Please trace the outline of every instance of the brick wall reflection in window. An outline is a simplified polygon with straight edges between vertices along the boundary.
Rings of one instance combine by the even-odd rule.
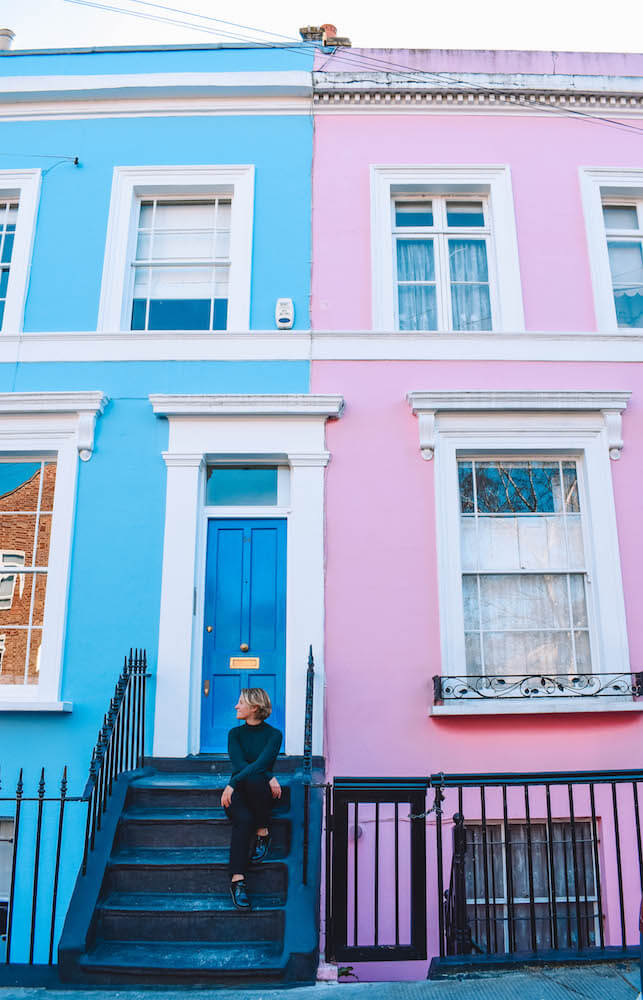
[[[4,646],[0,654],[0,684],[38,684],[39,671],[56,471],[54,461],[0,461],[0,627]]]

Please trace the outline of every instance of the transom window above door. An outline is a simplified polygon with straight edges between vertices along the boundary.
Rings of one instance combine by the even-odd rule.
[[[229,197],[216,197],[202,199],[144,198],[139,204],[134,256],[132,262],[132,290],[131,330],[225,330],[227,326],[230,270],[231,261],[230,248],[232,201]]]
[[[591,660],[587,589],[588,577],[577,463],[574,459],[489,458],[460,458],[458,465],[466,670],[472,676],[591,674]]]
[[[257,465],[241,466],[209,465],[207,469],[206,484],[206,506],[249,506],[253,507],[268,506],[283,506],[288,502],[289,484],[289,469],[285,466],[261,466]]]
[[[397,196],[392,199],[392,213],[397,325],[400,330],[435,330],[482,331],[493,329],[493,292],[490,274],[490,249],[491,231],[487,198],[461,196],[423,195],[419,196]]]
[[[628,201],[618,201],[609,199],[603,202],[603,213],[617,324],[620,328],[643,328],[643,199]]]

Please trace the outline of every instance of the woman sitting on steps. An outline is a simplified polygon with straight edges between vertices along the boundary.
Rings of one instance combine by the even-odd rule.
[[[221,802],[232,825],[230,854],[231,894],[234,905],[240,909],[250,909],[246,881],[247,862],[258,863],[266,858],[270,845],[269,822],[273,800],[281,798],[281,787],[272,772],[282,741],[282,733],[265,722],[272,710],[270,698],[263,688],[247,688],[242,690],[235,708],[237,716],[244,723],[231,729],[228,735],[228,751],[232,767],[232,776],[221,797]]]

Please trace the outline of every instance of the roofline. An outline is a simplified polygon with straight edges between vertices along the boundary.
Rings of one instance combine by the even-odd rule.
[[[71,48],[33,49],[13,49],[0,51],[0,59],[5,58],[26,56],[68,55],[125,52],[188,51],[219,50],[226,49],[235,50],[258,49],[289,49],[300,46],[305,47],[315,43],[293,41],[292,43],[200,43],[190,44],[114,46],[98,46]]]

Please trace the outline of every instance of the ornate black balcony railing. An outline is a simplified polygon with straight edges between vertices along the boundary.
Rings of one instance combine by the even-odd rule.
[[[528,674],[433,676],[434,703],[491,700],[534,700],[552,698],[643,697],[643,672],[606,673]]]

